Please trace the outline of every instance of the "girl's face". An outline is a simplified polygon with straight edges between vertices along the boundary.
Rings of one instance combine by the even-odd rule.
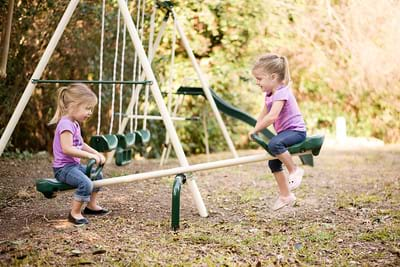
[[[75,121],[83,122],[91,116],[93,112],[94,105],[92,104],[82,103],[84,104],[78,104],[73,106],[69,115],[70,115],[72,119],[77,120]]]
[[[273,93],[276,87],[277,88],[280,84],[280,83],[278,79],[278,75],[274,73],[270,74],[261,69],[254,69],[252,73],[256,80],[256,84],[260,87],[262,91],[268,94]]]

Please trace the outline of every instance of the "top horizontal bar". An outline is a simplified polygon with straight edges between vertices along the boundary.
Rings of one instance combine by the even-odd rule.
[[[47,83],[51,84],[58,83],[63,83],[68,84],[75,83],[94,84],[152,84],[152,81],[147,80],[141,81],[123,81],[97,80],[46,80],[32,79],[32,83],[37,83],[35,84],[43,83]]]

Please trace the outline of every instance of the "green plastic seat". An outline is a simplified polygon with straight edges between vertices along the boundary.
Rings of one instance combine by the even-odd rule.
[[[316,136],[311,136],[306,138],[306,140],[301,143],[293,145],[288,148],[288,151],[292,154],[302,153],[308,151],[312,150],[311,151],[314,156],[318,156],[322,147],[324,139],[324,135],[314,135]]]
[[[124,149],[132,147],[135,143],[136,138],[136,134],[134,133],[129,133],[125,134],[118,134],[116,135],[118,140],[118,144],[117,146]]]
[[[100,152],[108,152],[113,150],[116,149],[118,143],[118,139],[117,136],[111,134],[107,134],[105,135],[100,135],[92,136],[89,143],[90,146]]]
[[[316,156],[319,155],[324,140],[324,136],[322,135],[317,135],[313,136],[306,137],[306,139],[302,142],[289,147],[288,148],[289,153],[293,154],[302,153],[309,151],[311,151],[312,155]],[[272,155],[268,147],[268,144],[259,136],[255,134],[253,136],[252,134],[252,139],[256,142],[262,147],[270,154]]]
[[[117,166],[121,166],[126,165],[130,163],[132,159],[132,149],[130,148],[125,149],[118,147],[115,154],[115,162]]]
[[[43,179],[40,179],[36,181],[36,190],[42,193],[45,197],[50,199],[55,197],[57,191],[62,191],[74,189],[74,187],[70,185],[63,183],[59,181],[54,178],[47,178]]]
[[[149,131],[146,129],[141,129],[141,130],[134,132],[136,133],[135,146],[142,146],[146,144],[150,141],[151,135],[150,131]]]
[[[70,190],[76,188],[72,186],[61,182],[53,178],[45,178],[43,179],[38,179],[36,182],[36,190],[42,193],[47,198],[53,198],[55,197],[57,192],[60,191]],[[99,165],[93,172],[92,170],[96,162],[94,159],[90,159],[87,165],[85,174],[92,180],[95,180],[98,175],[102,170],[103,169],[103,165]]]

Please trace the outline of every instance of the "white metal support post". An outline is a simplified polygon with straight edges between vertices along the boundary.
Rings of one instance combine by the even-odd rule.
[[[209,83],[199,66],[194,55],[187,38],[177,18],[176,14],[174,10],[172,10],[174,23],[176,28],[180,35],[182,42],[196,72],[199,78],[205,95],[211,107],[216,118],[220,128],[226,141],[231,152],[235,158],[238,158],[238,155],[224,123],[215,102],[210,91]]]
[[[151,63],[154,57],[155,53],[159,46],[167,24],[167,20],[163,20],[163,21],[154,44],[150,50],[149,48],[149,52],[148,59],[150,63]],[[132,94],[132,96],[129,103],[125,113],[126,114],[132,115],[133,113],[133,109],[136,102],[136,100],[134,96]],[[130,117],[128,116],[127,116],[122,119],[121,127],[118,132],[119,134],[123,134],[126,128]],[[107,153],[107,163],[111,163],[113,159],[115,152],[115,150],[114,150]],[[139,76],[139,80],[144,80],[146,77],[145,73],[142,73],[140,77]],[[136,86],[138,91],[142,90],[142,85],[140,84]]]
[[[40,79],[41,76],[50,58],[64,31],[66,26],[71,18],[74,11],[80,0],[71,0],[68,5],[66,10],[63,15],[49,43],[34,72],[25,89],[23,94],[20,99],[12,115],[0,140],[0,156],[1,156],[25,108],[37,84],[32,83],[32,79]]]
[[[139,59],[143,68],[147,78],[152,81],[151,91],[162,116],[166,128],[181,166],[184,167],[188,167],[189,165],[180,142],[168,111],[163,99],[156,79],[140,39],[126,3],[125,0],[118,0],[118,3],[132,40],[139,57]],[[189,188],[192,193],[196,205],[201,217],[208,217],[207,211],[194,179],[190,179],[188,182]]]

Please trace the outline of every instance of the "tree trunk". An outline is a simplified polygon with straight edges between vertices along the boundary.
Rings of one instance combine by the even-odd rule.
[[[7,67],[8,54],[9,50],[10,38],[11,34],[12,22],[13,13],[14,5],[14,0],[9,0],[8,12],[7,21],[6,25],[5,30],[3,33],[2,39],[2,43],[1,47],[2,49],[1,53],[0,72],[0,79],[5,79],[7,75],[6,71]]]

